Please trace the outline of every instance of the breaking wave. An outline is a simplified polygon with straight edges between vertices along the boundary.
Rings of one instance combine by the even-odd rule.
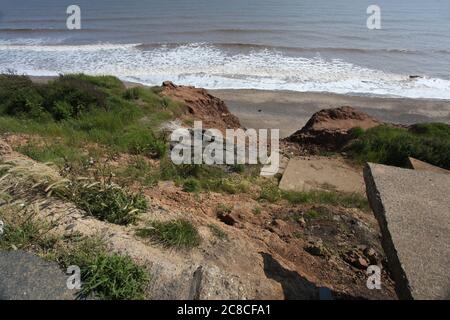
[[[361,94],[421,98],[450,99],[450,80],[425,77],[411,80],[408,75],[394,74],[355,65],[339,59],[324,59],[319,56],[309,58],[287,55],[275,48],[267,48],[263,46],[253,46],[250,51],[226,50],[231,46],[226,44],[217,45],[209,44],[174,44],[170,45],[156,44],[145,45],[141,44],[101,44],[79,45],[43,44],[34,40],[30,42],[16,43],[0,42],[0,71],[14,69],[18,72],[33,75],[54,75],[62,73],[112,74],[122,79],[155,86],[165,80],[170,80],[180,84],[193,85],[210,89],[255,89],[330,92],[346,94]]]

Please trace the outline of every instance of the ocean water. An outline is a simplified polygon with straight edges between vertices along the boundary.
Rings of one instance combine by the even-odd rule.
[[[52,75],[63,73],[114,74],[122,79],[153,85],[166,80],[213,89],[238,88],[331,92],[358,95],[376,95],[421,98],[450,99],[450,0],[191,0],[0,0],[0,71],[12,70],[32,75]],[[66,25],[66,7],[75,3],[81,7],[82,30],[67,30]],[[375,3],[381,7],[381,30],[370,30],[366,27],[367,7]],[[421,77],[411,79],[410,74]]]

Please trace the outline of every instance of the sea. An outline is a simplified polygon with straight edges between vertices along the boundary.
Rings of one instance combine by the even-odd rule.
[[[125,80],[156,86],[167,79],[179,84],[191,85],[212,89],[245,89],[288,90],[304,92],[329,92],[345,94],[436,99],[450,99],[450,0],[121,0],[0,0],[0,72],[15,72],[21,74],[48,76],[69,73],[83,73],[95,75],[110,74]],[[77,5],[80,9],[80,30],[67,29],[67,7]],[[381,30],[368,28],[367,20],[372,17],[373,11],[367,11],[370,5],[377,5]]]

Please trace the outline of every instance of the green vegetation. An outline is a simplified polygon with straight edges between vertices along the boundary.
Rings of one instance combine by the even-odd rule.
[[[396,128],[384,125],[373,128],[357,135],[357,140],[345,149],[351,157],[361,162],[373,162],[405,167],[406,166],[408,157],[413,157],[443,168],[450,169],[450,125],[439,123],[430,123],[426,124],[420,124],[412,126],[409,130],[401,128]]]
[[[276,184],[269,182],[264,184],[261,187],[260,199],[266,200],[273,203],[278,201],[280,200],[282,196],[282,192],[281,191]]]
[[[120,299],[145,299],[145,290],[150,279],[148,272],[145,268],[134,263],[131,258],[114,253],[110,254],[101,240],[96,238],[70,237],[60,238],[50,234],[54,227],[38,219],[36,210],[29,206],[5,204],[0,207],[0,218],[4,223],[4,232],[0,238],[0,249],[5,250],[17,249],[31,251],[42,256],[47,259],[57,261],[65,271],[69,265],[76,265],[80,267],[81,271],[82,288],[79,294],[81,298]]]
[[[120,255],[115,253],[109,254],[102,241],[95,238],[84,238],[80,242],[57,254],[60,264],[65,268],[71,265],[77,265],[81,268],[82,289],[80,293],[81,297],[92,297],[108,300],[134,300],[143,299],[146,297],[144,293],[150,279],[148,272],[144,267],[138,265],[129,257]]]
[[[283,199],[292,204],[319,204],[338,205],[349,208],[358,208],[364,210],[369,210],[368,200],[363,196],[355,193],[342,193],[334,191],[325,191],[317,190],[300,192],[292,191],[281,191],[276,184],[272,182],[267,182],[261,186],[261,192],[259,198],[273,203],[277,202]]]
[[[181,105],[159,96],[152,89],[141,87],[127,90],[119,79],[109,76],[100,76],[96,77],[79,74],[62,76],[46,84],[35,84],[28,77],[15,75],[0,75],[0,133],[25,133],[40,136],[45,143],[39,145],[39,152],[36,146],[24,146],[28,154],[37,160],[51,161],[60,164],[67,160],[79,160],[85,153],[87,146],[97,145],[104,147],[111,153],[124,152],[159,158],[167,154],[167,143],[165,137],[157,133],[157,129],[163,122],[174,118],[183,112]]]
[[[96,86],[80,77],[70,76],[62,76],[50,85],[40,85],[34,84],[27,76],[7,75],[0,75],[0,81],[1,85],[0,90],[0,113],[12,116],[17,116],[30,117],[36,119],[47,120],[51,119],[58,120],[63,120],[78,117],[97,108],[106,109],[107,105],[106,101],[107,97],[105,93]]]
[[[228,236],[221,228],[214,224],[209,224],[211,225],[208,225],[213,235],[219,239],[220,240],[225,241],[223,240],[228,240]]]
[[[64,144],[55,142],[51,143],[47,143],[41,144],[37,141],[31,141],[17,148],[17,151],[37,161],[45,163],[51,162],[62,167],[66,163],[82,165],[87,162],[88,156],[79,152],[78,150],[74,148]]]
[[[194,179],[188,179],[184,181],[183,186],[183,190],[187,192],[197,192],[201,189],[199,181]]]
[[[147,175],[147,179],[155,181],[162,180],[170,180],[182,185],[184,190],[188,192],[198,192],[202,191],[221,192],[232,194],[244,193],[249,191],[251,185],[251,181],[256,177],[255,173],[252,168],[248,168],[248,171],[240,174],[227,172],[228,166],[190,165],[176,165],[166,158],[160,160],[159,170],[150,173],[151,177]]]
[[[306,219],[310,220],[315,219],[321,216],[320,212],[317,211],[313,209],[311,209],[307,211],[304,215]]]
[[[13,205],[6,204],[1,206],[0,207],[0,219],[3,223],[3,233],[0,237],[0,249],[5,250],[25,250],[37,247],[44,249],[48,248],[54,241],[53,237],[48,236],[48,232],[54,227],[41,221],[36,218],[37,211],[27,208],[19,204]]]
[[[323,218],[328,217],[330,214],[326,207],[319,207],[317,208],[312,208],[305,212],[304,216],[306,220],[311,220]]]
[[[144,186],[152,186],[156,185],[159,179],[159,175],[156,169],[151,166],[146,160],[143,156],[137,156],[132,163],[128,165],[124,168],[117,169],[117,174],[121,181],[126,182],[124,183],[132,184],[137,181]]]
[[[290,191],[282,192],[282,197],[286,200],[293,204],[303,203],[304,204],[312,204],[335,205],[339,205],[348,208],[358,208],[364,210],[369,210],[369,205],[366,197],[356,193],[341,193],[333,191],[327,191],[313,190],[315,191],[296,192]]]
[[[77,206],[98,219],[121,225],[127,225],[136,221],[139,213],[147,209],[147,202],[143,194],[138,193],[136,194],[128,192],[116,185],[109,183],[104,183],[88,181],[76,181],[67,185],[56,193],[70,201],[74,202]]]
[[[156,221],[151,222],[147,228],[139,229],[136,234],[141,237],[148,238],[167,247],[174,247],[180,249],[187,249],[195,247],[200,244],[200,236],[195,226],[189,221],[182,219],[167,221],[164,222]]]

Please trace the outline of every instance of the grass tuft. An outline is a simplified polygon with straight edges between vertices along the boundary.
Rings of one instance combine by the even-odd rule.
[[[276,202],[280,200],[282,196],[282,192],[281,191],[276,184],[272,183],[266,183],[261,186],[260,200],[261,199],[266,200],[272,203]]]
[[[118,186],[113,184],[87,181],[88,182],[72,182],[59,193],[64,197],[73,202],[80,208],[84,210],[89,214],[100,220],[121,225],[126,225],[135,222],[140,212],[147,210],[147,201],[141,193],[136,194],[128,192]]]
[[[187,249],[195,247],[200,244],[200,236],[195,226],[189,221],[181,219],[163,222],[153,221],[147,228],[139,229],[136,234],[141,237],[148,238],[167,247],[174,247],[180,249]]]
[[[102,240],[95,238],[84,238],[75,245],[70,246],[56,254],[61,265],[65,268],[71,265],[75,265],[81,268],[81,272],[82,288],[80,294],[80,298],[90,298],[92,297],[107,300],[138,300],[146,298],[145,291],[150,280],[148,272],[144,267],[136,264],[130,257],[120,255],[116,253],[109,254]]]
[[[183,190],[187,192],[199,192],[201,188],[199,181],[191,178],[192,179],[187,179],[183,184]]]
[[[47,234],[53,229],[53,226],[37,218],[37,209],[20,204],[3,204],[0,208],[0,217],[2,233],[0,236],[0,249],[5,250],[22,250],[33,249],[33,247],[38,247],[44,249],[48,248],[55,240]]]

